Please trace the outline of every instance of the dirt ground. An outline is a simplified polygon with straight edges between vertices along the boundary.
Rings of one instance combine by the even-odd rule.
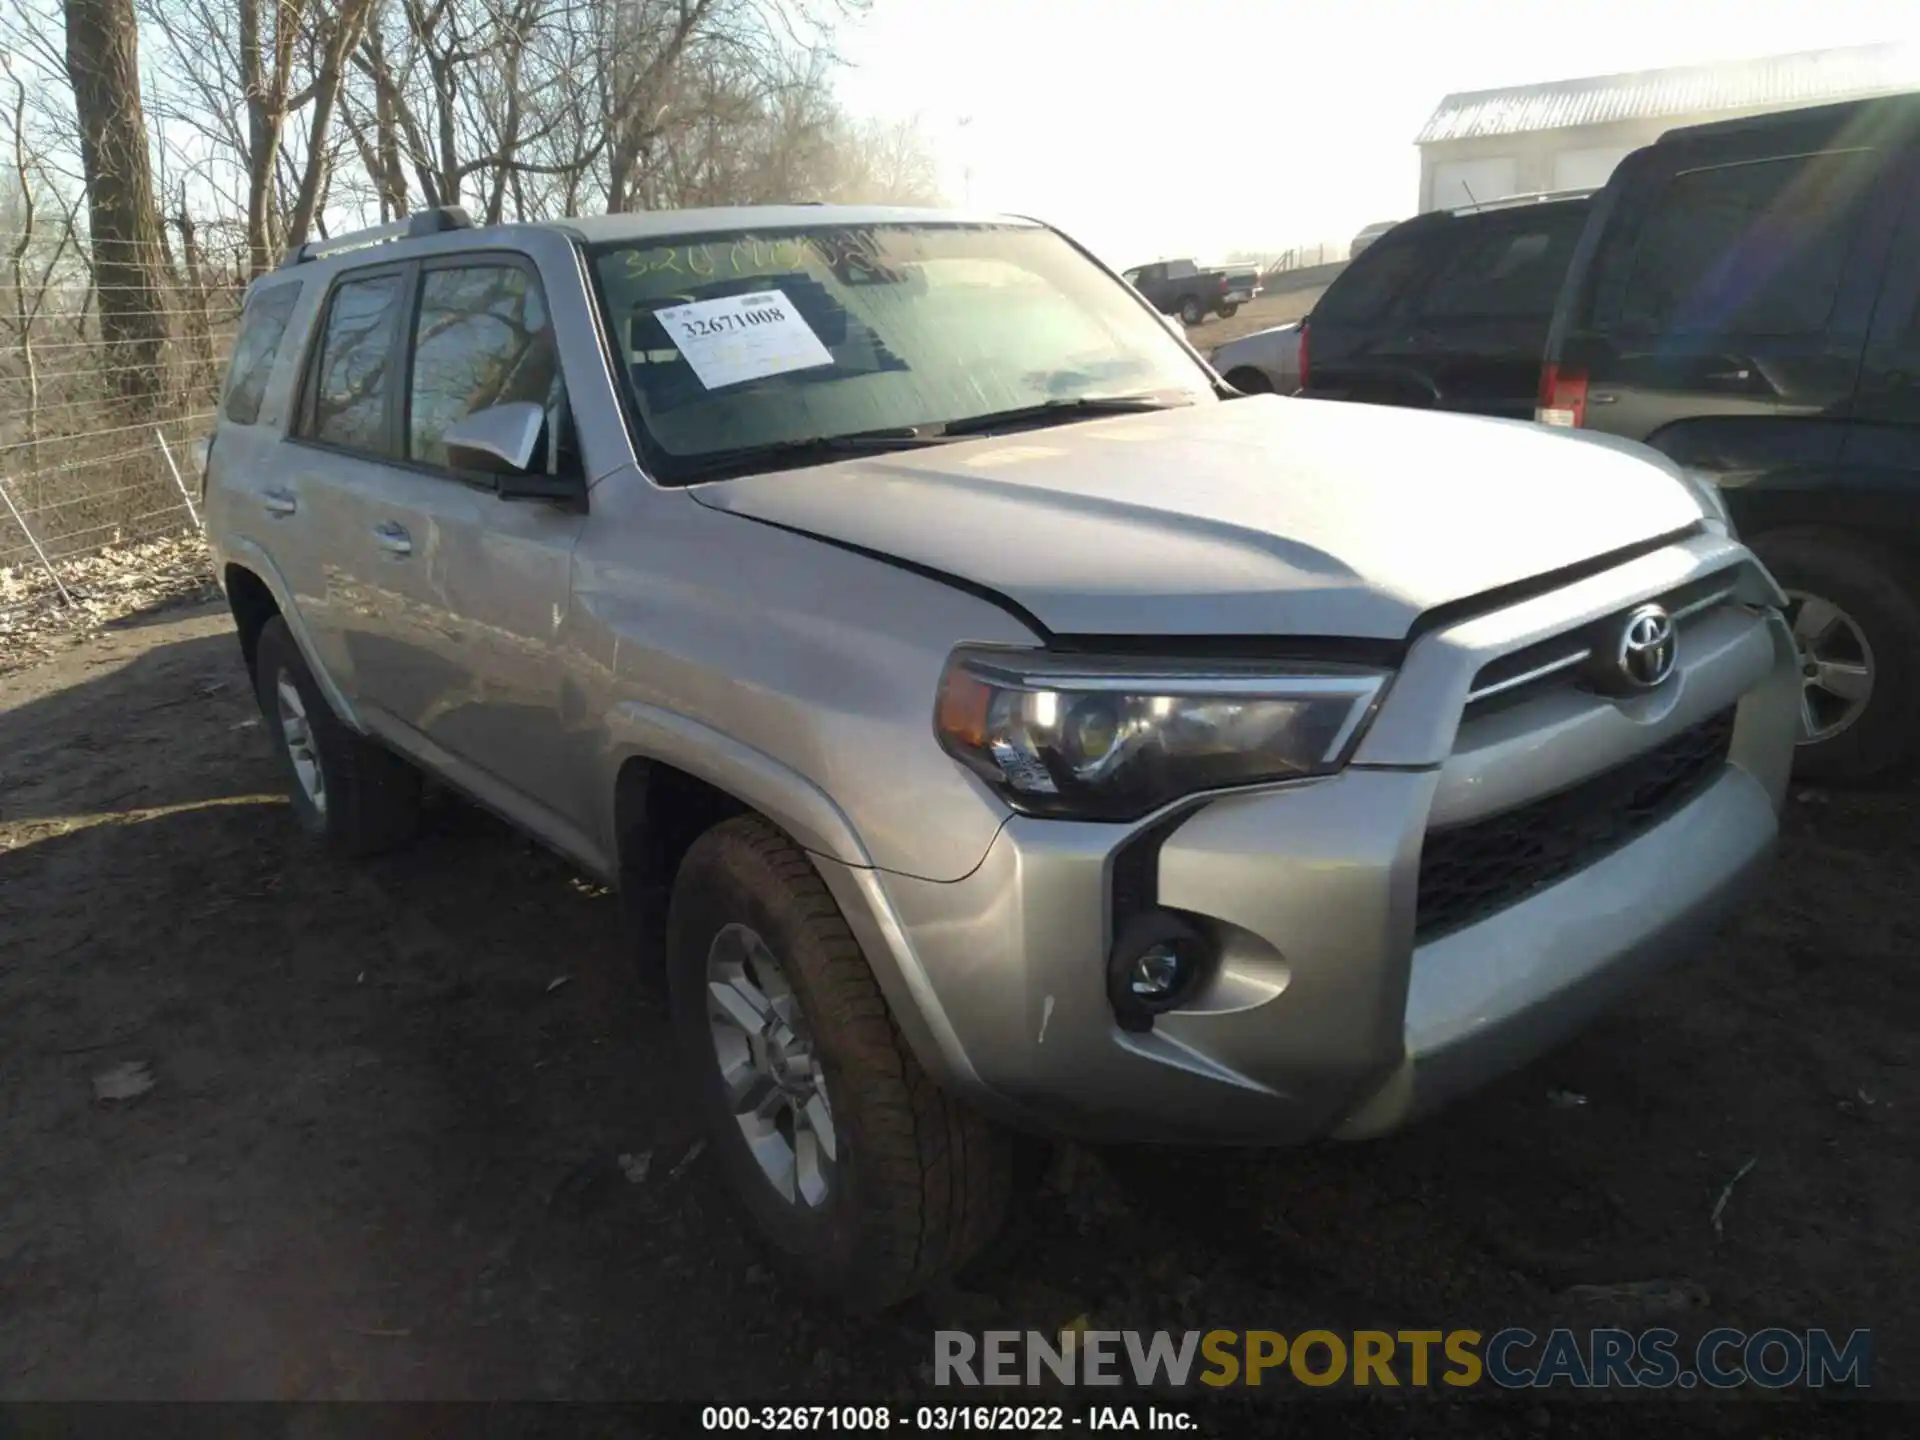
[[[1920,1149],[1914,970],[1920,899],[1913,791],[1800,793],[1771,893],[1708,951],[1549,1059],[1400,1137],[1363,1146],[1274,1154],[1068,1151],[1026,1214],[1020,1241],[961,1288],[874,1321],[837,1320],[773,1281],[743,1236],[678,1103],[662,1003],[622,944],[612,899],[491,821],[449,802],[422,844],[370,866],[336,863],[308,848],[287,815],[224,612],[205,606],[139,618],[0,685],[0,1398],[615,1398],[871,1400],[925,1396],[934,1327],[1055,1329],[1083,1315],[1099,1328],[1384,1328],[1576,1324],[1872,1327],[1876,1393],[1916,1398]],[[1422,1430],[1569,1434],[1638,1427],[1645,1404],[1503,1409],[1400,1398],[1343,1416],[1345,1433],[1406,1435],[1418,1402]],[[1667,1303],[1598,1310],[1569,1287],[1664,1280]],[[1732,1407],[1693,1405],[1693,1426],[1721,1430]],[[149,1079],[144,1095],[102,1100],[98,1085]]]

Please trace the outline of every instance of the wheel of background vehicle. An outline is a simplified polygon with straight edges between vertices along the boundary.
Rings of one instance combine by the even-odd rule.
[[[1920,694],[1920,605],[1896,578],[1896,564],[1868,543],[1835,532],[1792,530],[1761,534],[1748,540],[1791,599],[1788,615],[1802,652],[1802,739],[1795,760],[1796,775],[1806,779],[1852,781],[1888,772],[1910,760]]]
[[[1183,323],[1189,327],[1198,326],[1205,318],[1205,311],[1197,297],[1187,296],[1182,299],[1179,314]]]
[[[369,855],[402,844],[417,832],[421,808],[421,778],[418,771],[395,755],[345,727],[332,713],[283,619],[276,615],[263,627],[256,646],[255,687],[269,735],[287,770],[293,811],[301,827],[341,855]]]
[[[1219,310],[1220,319],[1230,319],[1237,311],[1239,307],[1238,302],[1229,302],[1222,305]]]
[[[1227,373],[1223,378],[1237,390],[1244,394],[1273,393],[1274,387],[1270,378],[1262,371],[1249,367],[1241,367]]]
[[[942,1093],[922,1071],[894,1022],[862,952],[805,852],[759,816],[740,816],[714,827],[695,842],[678,869],[669,910],[667,952],[673,1021],[719,1164],[780,1268],[852,1311],[879,1309],[909,1297],[977,1255],[1001,1228],[1012,1183],[1013,1147],[1008,1134]]]

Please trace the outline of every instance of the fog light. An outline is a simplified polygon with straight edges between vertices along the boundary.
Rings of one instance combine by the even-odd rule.
[[[1136,916],[1124,925],[1108,962],[1108,996],[1118,1022],[1125,1029],[1143,1031],[1152,1027],[1153,1016],[1182,1004],[1196,992],[1213,960],[1212,946],[1202,932],[1187,918],[1170,911],[1154,910]]]
[[[1131,993],[1142,1000],[1155,1001],[1162,1000],[1179,989],[1184,979],[1185,962],[1173,942],[1163,941],[1153,945],[1134,960],[1129,985]]]

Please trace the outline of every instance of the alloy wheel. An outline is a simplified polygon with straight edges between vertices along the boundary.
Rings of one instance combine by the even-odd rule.
[[[1800,650],[1802,744],[1829,741],[1855,723],[1871,701],[1875,677],[1875,659],[1871,646],[1859,624],[1836,604],[1819,596],[1789,590],[1788,618]]]
[[[780,1197],[801,1208],[817,1208],[828,1201],[835,1168],[837,1140],[824,1069],[791,983],[765,940],[749,926],[735,923],[724,926],[713,939],[707,959],[708,1018],[727,1105],[764,1176]]]
[[[313,730],[303,699],[290,673],[282,668],[275,679],[276,702],[281,733],[297,782],[308,801],[317,813],[325,815],[327,806],[325,779]]]

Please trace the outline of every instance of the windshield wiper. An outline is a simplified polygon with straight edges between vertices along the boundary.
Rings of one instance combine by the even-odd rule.
[[[813,437],[770,443],[692,457],[675,469],[679,479],[708,478],[727,472],[747,473],[793,467],[849,455],[869,454],[948,443],[945,436],[903,426],[834,436]]]
[[[945,436],[952,437],[983,433],[1001,428],[1112,415],[1147,412],[1178,407],[1187,402],[1169,401],[1150,395],[1096,396],[1056,399],[1032,405],[974,416],[946,423],[942,431]]]

